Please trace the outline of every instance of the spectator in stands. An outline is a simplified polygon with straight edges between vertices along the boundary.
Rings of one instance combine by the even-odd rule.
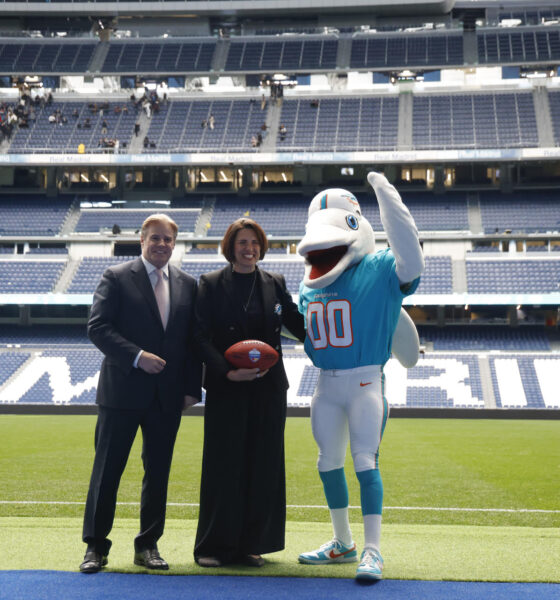
[[[138,428],[142,428],[144,476],[142,487],[140,515],[140,531],[134,540],[135,552],[134,563],[150,569],[169,569],[168,564],[158,553],[157,542],[164,530],[168,480],[174,444],[183,409],[198,402],[201,396],[201,368],[191,350],[196,282],[194,278],[168,263],[175,245],[177,226],[165,213],[148,216],[142,227],[140,237],[142,256],[106,270],[96,290],[88,326],[88,337],[104,354],[97,390],[98,417],[95,434],[95,456],[84,516],[83,538],[88,548],[79,569],[86,573],[96,573],[106,564],[111,542],[108,538],[113,523],[118,487]]]
[[[144,148],[148,148],[150,146],[150,142],[148,136],[146,135],[143,140],[143,146]]]
[[[279,128],[279,130],[280,140],[283,141],[285,140],[287,133],[287,129],[285,125],[283,124],[281,124]]]
[[[258,146],[258,141],[256,136],[254,135],[252,135],[251,140],[251,145],[253,148]]]
[[[150,100],[145,99],[142,104],[142,106],[148,118],[151,118],[152,113],[152,109],[151,104],[149,101]]]
[[[210,114],[208,122],[208,125],[211,130],[213,130],[215,126],[215,118],[213,114]]]
[[[105,119],[102,121],[102,125],[101,132],[103,135],[107,134],[108,125],[106,120]]]
[[[246,339],[261,339],[280,351],[280,332],[283,324],[300,340],[304,339],[303,319],[286,288],[284,276],[259,269],[256,263],[263,258],[268,247],[266,234],[256,222],[247,218],[240,218],[230,225],[221,243],[222,252],[230,264],[223,269],[202,275],[196,307],[196,347],[206,366],[205,382],[206,392],[204,442],[199,519],[194,554],[198,564],[205,567],[217,567],[229,563],[240,563],[257,567],[265,564],[261,554],[278,551],[284,547],[285,512],[284,434],[287,380],[282,360],[267,371],[232,367],[223,356],[225,350],[234,343]]]
[[[134,133],[137,138],[140,132],[140,125],[137,121],[134,126]]]

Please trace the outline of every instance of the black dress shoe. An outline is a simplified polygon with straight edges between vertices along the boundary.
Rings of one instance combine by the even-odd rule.
[[[258,555],[245,555],[241,557],[241,563],[248,566],[257,567],[261,567],[265,565],[265,560],[262,556]]]
[[[84,573],[96,573],[100,571],[108,562],[107,556],[103,556],[102,554],[95,551],[87,551],[84,557],[83,561],[80,565],[80,571]]]
[[[197,557],[196,560],[197,564],[202,567],[219,567],[223,566],[223,562],[219,559],[215,557]]]
[[[159,570],[168,570],[170,565],[161,557],[157,549],[147,549],[136,553],[135,552],[134,564],[150,569]]]

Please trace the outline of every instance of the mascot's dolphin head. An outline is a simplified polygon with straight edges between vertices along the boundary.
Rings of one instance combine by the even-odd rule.
[[[296,249],[305,259],[304,285],[316,289],[330,285],[349,267],[359,262],[365,255],[374,251],[375,239],[372,227],[362,214],[358,201],[353,194],[343,189],[334,188],[325,190],[316,195],[311,202],[309,209],[305,235]]]

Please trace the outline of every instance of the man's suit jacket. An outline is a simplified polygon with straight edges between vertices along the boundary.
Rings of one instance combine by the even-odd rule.
[[[201,392],[201,362],[194,356],[191,344],[197,285],[194,278],[173,266],[169,266],[170,311],[167,327],[164,331],[152,286],[144,264],[140,258],[110,268],[105,271],[95,293],[91,314],[88,323],[88,337],[105,355],[101,368],[97,391],[97,403],[104,406],[123,409],[145,409],[156,399],[165,411],[181,410],[186,393],[200,399]],[[161,374],[149,374],[132,364],[141,349],[157,355],[167,362]]]
[[[231,390],[232,383],[226,377],[227,372],[233,368],[223,356],[226,349],[236,342],[248,339],[247,321],[242,308],[235,295],[232,268],[229,265],[223,269],[202,275],[199,284],[196,315],[196,342],[199,353],[206,366],[204,386],[208,390]],[[256,269],[264,312],[264,330],[259,338],[273,347],[281,354],[281,330],[283,325],[299,339],[305,340],[305,332],[303,318],[287,290],[283,275]],[[269,387],[279,390],[288,388],[288,380],[281,359],[258,384],[263,389]],[[243,385],[238,383],[236,387]]]

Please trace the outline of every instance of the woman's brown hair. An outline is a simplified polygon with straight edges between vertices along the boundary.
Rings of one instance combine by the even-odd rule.
[[[222,253],[228,262],[233,264],[234,260],[234,244],[238,232],[243,229],[250,229],[254,231],[260,246],[260,255],[259,260],[263,259],[268,249],[268,241],[265,233],[261,226],[253,220],[248,218],[242,217],[230,224],[222,240],[221,245]]]

